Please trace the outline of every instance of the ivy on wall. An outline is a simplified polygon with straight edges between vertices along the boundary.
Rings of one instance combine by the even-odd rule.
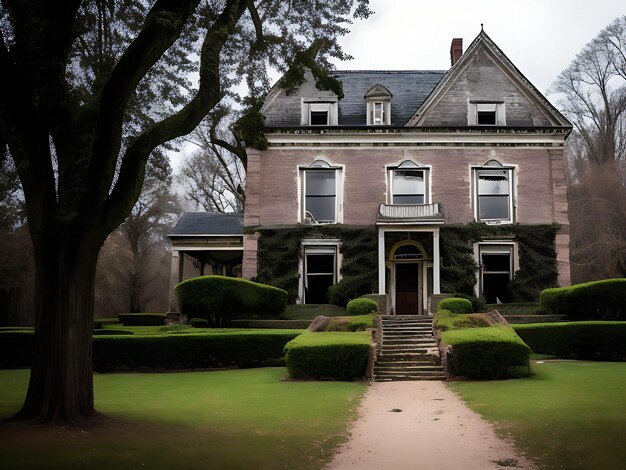
[[[479,241],[498,240],[509,240],[518,242],[520,266],[507,290],[509,295],[508,301],[514,302],[538,300],[540,291],[546,288],[557,286],[558,272],[556,261],[555,238],[559,226],[555,224],[549,225],[515,225],[495,226],[477,223],[472,223],[465,225],[446,225],[441,228],[440,237],[441,263],[441,292],[457,292],[473,295],[478,267],[474,259],[473,244]]]
[[[509,286],[509,301],[533,301],[538,299],[540,290],[556,286],[558,275],[556,262],[555,239],[559,225],[517,225],[493,226],[477,223],[472,223],[465,225],[444,225],[440,231],[441,279],[441,292],[473,295],[478,267],[474,259],[473,242],[509,239],[518,243],[520,264],[513,281]],[[303,225],[279,228],[264,228],[256,229],[260,234],[258,249],[258,270],[257,281],[281,288],[288,292],[290,304],[296,301],[300,279],[298,267],[301,256],[301,243],[302,239],[333,238],[342,240],[340,250],[343,256],[341,271],[342,281],[329,289],[329,302],[344,306],[350,299],[378,291],[377,238],[375,228],[335,225],[313,226]]]
[[[314,239],[329,238],[341,240],[340,252],[344,256],[341,270],[342,280],[328,291],[331,303],[344,306],[350,299],[377,291],[377,239],[374,227],[347,227],[340,225],[310,226],[304,225],[284,228],[262,228],[257,230],[260,234],[258,249],[258,273],[256,278],[257,282],[266,283],[288,291],[290,304],[297,300],[299,283],[299,263],[301,256],[301,240],[306,239]]]

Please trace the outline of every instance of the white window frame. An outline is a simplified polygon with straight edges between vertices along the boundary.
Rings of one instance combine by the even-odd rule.
[[[418,162],[411,160],[406,160],[398,164],[386,166],[387,182],[388,191],[387,192],[387,204],[394,204],[393,199],[394,194],[393,181],[394,171],[398,170],[402,171],[411,170],[423,171],[425,174],[424,183],[425,191],[423,204],[431,204],[432,196],[432,188],[431,179],[432,167],[429,165],[424,165]]]
[[[505,102],[501,100],[487,100],[470,100],[468,104],[468,125],[473,126],[506,126],[506,115]],[[478,124],[478,114],[479,108],[484,105],[491,105],[495,106],[495,124]]]
[[[298,223],[310,223],[322,225],[329,224],[336,224],[343,223],[343,191],[344,165],[333,165],[325,160],[317,158],[312,164],[305,166],[298,166]],[[306,216],[307,211],[306,200],[307,195],[306,188],[306,171],[335,171],[335,220],[330,222],[320,222],[312,220]]]
[[[509,254],[510,258],[508,276],[509,274],[509,282],[513,281],[515,274],[519,269],[519,258],[518,243],[511,240],[489,240],[491,241],[478,242],[473,244],[474,254],[474,259],[478,265],[478,269],[476,273],[476,278],[477,282],[474,289],[476,297],[480,297],[484,292],[484,281],[483,277],[484,273],[482,259],[483,253],[500,254]],[[504,271],[500,272],[493,271],[486,274],[504,274]]]
[[[306,301],[305,295],[308,281],[308,276],[306,262],[306,255],[311,254],[328,255],[332,254],[335,258],[333,277],[333,285],[337,284],[341,279],[340,269],[342,262],[342,255],[340,251],[341,244],[341,240],[337,239],[305,239],[301,241],[301,252],[299,264],[299,273],[300,279],[298,297],[298,303],[304,304]],[[324,273],[315,273],[319,275]],[[325,273],[327,276],[329,273]]]
[[[366,125],[371,126],[391,125],[391,101],[387,99],[385,100],[376,99],[367,100]],[[374,112],[378,104],[382,110],[382,118],[380,123],[375,122]]]
[[[338,123],[338,104],[336,100],[328,99],[313,99],[301,98],[301,125],[306,126],[320,127],[329,126],[336,126]],[[327,120],[326,124],[311,124],[311,112],[327,112]]]
[[[515,222],[515,202],[516,198],[515,189],[516,185],[514,183],[517,172],[515,166],[503,165],[493,159],[484,165],[471,167],[472,181],[472,196],[474,219],[477,222],[481,222],[492,225],[503,224],[511,224]],[[488,172],[490,171],[504,171],[507,173],[508,187],[508,207],[509,217],[505,219],[480,219],[479,194],[479,177],[481,172]],[[489,165],[493,162],[498,165]]]

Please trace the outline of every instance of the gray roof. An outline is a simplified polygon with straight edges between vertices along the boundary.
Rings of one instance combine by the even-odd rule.
[[[196,212],[185,212],[167,236],[173,237],[189,235],[197,236],[198,235],[243,235],[243,219],[244,217],[242,213],[230,213],[224,214],[218,213]]]
[[[343,85],[344,98],[338,102],[339,110],[338,122],[340,126],[365,126],[366,108],[366,103],[364,96],[373,85],[380,84],[387,88],[393,96],[391,108],[391,125],[398,126],[403,126],[417,110],[447,72],[443,71],[337,71],[336,75]]]

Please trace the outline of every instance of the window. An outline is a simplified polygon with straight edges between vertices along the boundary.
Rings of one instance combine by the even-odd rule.
[[[514,250],[514,243],[503,243],[501,244],[479,244],[480,287],[480,292],[485,298],[487,303],[507,302],[509,299],[507,292],[507,287],[513,278]]]
[[[370,88],[364,96],[367,104],[367,108],[366,125],[391,125],[391,100],[393,95],[383,85],[377,84]]]
[[[476,205],[475,214],[476,220],[489,223],[513,222],[512,181],[513,169],[504,167],[498,162],[492,160],[483,166],[474,170],[475,192],[475,201]]]
[[[477,115],[477,125],[495,125],[497,121],[496,118],[496,103],[480,103],[476,105]]]
[[[405,161],[398,167],[391,170],[390,178],[391,186],[391,204],[423,204],[428,203],[428,170],[420,167],[417,163],[410,161]]]
[[[484,101],[470,101],[468,111],[468,125],[495,126],[502,126],[506,125],[505,112],[505,103],[502,101]]]
[[[337,125],[337,102],[321,101],[306,101],[302,100],[302,108],[301,125],[319,126],[324,126]]]
[[[315,241],[303,241],[303,285],[304,303],[309,304],[324,304],[328,303],[327,292],[329,288],[337,282],[337,267],[338,245],[338,241],[322,241],[323,246],[307,245]]]
[[[303,190],[304,197],[303,206],[304,211],[303,218],[305,222],[322,224],[327,223],[336,223],[338,220],[338,194],[340,169],[331,167],[327,162],[321,160],[317,160],[309,166],[302,170]]]

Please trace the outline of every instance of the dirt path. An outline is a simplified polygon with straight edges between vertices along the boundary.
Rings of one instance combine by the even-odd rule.
[[[358,411],[358,419],[352,424],[350,441],[341,446],[327,470],[357,469],[362,470],[386,469],[395,470],[442,470],[451,469],[476,470],[513,468],[534,469],[532,465],[517,452],[512,444],[497,437],[492,426],[469,408],[440,381],[375,383],[369,387]]]

